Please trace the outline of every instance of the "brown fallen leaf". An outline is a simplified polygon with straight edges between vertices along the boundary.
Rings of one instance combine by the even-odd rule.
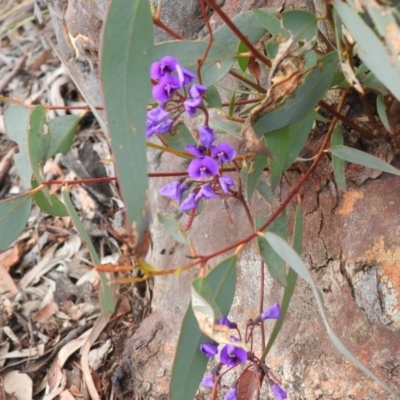
[[[22,255],[21,247],[19,243],[14,243],[16,244],[12,247],[0,253],[0,265],[1,265],[8,271],[19,262],[20,262]]]
[[[9,298],[17,294],[18,293],[18,289],[16,285],[6,269],[0,264],[0,292],[4,294],[5,296]]]
[[[18,371],[11,371],[3,376],[4,389],[8,393],[14,395],[16,399],[21,400],[32,400],[32,396],[33,392],[32,387],[32,379],[26,374],[22,373]]]

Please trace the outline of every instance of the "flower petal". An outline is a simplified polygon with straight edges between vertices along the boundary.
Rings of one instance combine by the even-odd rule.
[[[208,156],[205,156],[201,159],[196,159],[192,160],[188,167],[188,173],[191,178],[195,179],[199,179],[211,177],[217,175],[219,171],[219,167],[215,160]]]
[[[235,185],[235,183],[233,179],[229,176],[220,176],[219,178],[219,182],[223,191],[228,194],[230,190],[229,187]]]
[[[218,160],[217,161],[221,163],[226,162],[224,163],[229,162],[233,160],[236,156],[236,152],[232,145],[228,143],[222,142],[224,143],[221,143],[216,146],[211,146],[211,153],[214,158]]]
[[[191,192],[187,197],[182,203],[180,207],[180,210],[183,211],[187,211],[192,209],[196,209],[198,206],[197,202],[195,200],[195,193]]]
[[[193,155],[198,158],[203,158],[205,155],[206,148],[202,146],[192,145],[186,145],[186,150]]]
[[[283,400],[287,399],[287,394],[278,384],[274,383],[271,387],[271,389],[274,395],[276,400]]]
[[[233,388],[231,387],[226,393],[223,400],[236,400],[237,398],[237,388]]]
[[[195,197],[196,202],[202,198],[207,199],[211,199],[219,197],[217,195],[212,188],[208,185],[204,185],[200,190],[196,196]]]
[[[197,98],[201,97],[201,95],[207,91],[207,87],[202,85],[197,84],[193,84],[189,91],[190,94],[192,98]]]
[[[216,139],[215,135],[214,135],[213,131],[209,126],[205,125],[205,126],[199,129],[199,136],[201,141],[205,148],[210,148],[212,144]]]
[[[169,197],[174,200],[180,201],[182,198],[184,191],[188,189],[189,186],[187,184],[183,184],[182,185],[180,181],[175,181],[166,185],[162,188],[159,191],[160,194],[164,196]]]
[[[200,345],[200,350],[206,357],[213,358],[218,352],[218,344],[216,343],[204,343]]]
[[[280,319],[281,317],[280,307],[279,303],[276,303],[270,307],[262,313],[260,318],[262,322],[263,321],[267,319]]]
[[[199,98],[195,99],[188,99],[184,101],[184,107],[186,111],[190,117],[194,117],[196,113],[198,107],[200,107],[202,103],[202,98]]]
[[[208,388],[213,388],[214,386],[214,378],[212,374],[209,374],[202,380],[201,385]]]
[[[171,73],[171,72],[176,70],[176,66],[178,65],[178,61],[174,58],[170,56],[165,56],[159,61],[153,62],[150,69],[150,75],[151,79],[159,80],[162,77]]]
[[[180,88],[179,80],[176,76],[166,75],[160,79],[159,83],[153,86],[152,90],[152,94],[155,100],[159,102],[164,103],[168,101],[171,97],[174,91]]]

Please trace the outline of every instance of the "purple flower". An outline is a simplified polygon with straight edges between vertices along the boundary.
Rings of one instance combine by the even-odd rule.
[[[197,84],[193,84],[189,91],[189,92],[192,98],[197,99],[195,98],[199,98],[207,91],[207,87],[202,85]]]
[[[190,145],[186,145],[186,150],[193,155],[198,158],[203,158],[205,155],[206,149],[204,146]]]
[[[182,87],[189,83],[193,81],[196,76],[195,74],[188,70],[183,68],[178,64],[177,63],[176,69],[178,74],[179,84],[180,82],[180,87]]]
[[[206,178],[211,177],[217,175],[219,171],[219,167],[217,163],[209,156],[205,156],[201,159],[197,158],[192,160],[188,167],[188,173],[191,178],[196,179]]]
[[[182,198],[184,191],[188,189],[189,185],[181,183],[180,181],[175,181],[166,185],[159,190],[159,193],[164,196],[168,197],[174,200],[180,201]]]
[[[234,180],[229,176],[220,176],[219,178],[219,182],[223,191],[228,194],[230,190],[229,187],[236,184],[235,183]]]
[[[259,318],[262,322],[263,321],[267,319],[279,319],[281,318],[280,307],[279,303],[276,303],[263,312]]]
[[[236,400],[237,398],[237,388],[235,388],[231,387],[226,393],[224,397],[224,400]]]
[[[168,75],[172,72],[175,71],[178,64],[178,61],[174,58],[170,56],[165,56],[159,61],[153,62],[151,66],[150,73],[150,77],[153,79],[158,80],[163,77],[163,76]]]
[[[236,323],[232,323],[226,316],[222,315],[220,318],[219,323],[219,325],[224,325],[228,327],[230,329],[236,329],[237,327]]]
[[[172,95],[174,91],[180,88],[180,83],[178,78],[174,76],[170,75],[164,75],[159,81],[159,83],[153,86],[152,90],[152,94],[155,100],[159,102],[164,103],[168,101]]]
[[[274,383],[271,387],[271,389],[274,395],[276,400],[283,400],[287,399],[287,395],[286,393],[278,384]]]
[[[200,350],[205,356],[209,358],[213,358],[218,352],[218,344],[216,343],[204,343],[200,345]]]
[[[173,124],[173,119],[167,118],[170,114],[160,106],[159,106],[147,112],[146,131],[146,136],[151,137],[154,133],[158,134],[162,134],[168,132],[171,128]]]
[[[233,160],[236,156],[236,152],[232,145],[228,143],[222,142],[224,143],[221,143],[216,146],[211,146],[211,155],[221,163],[225,162],[229,162]]]
[[[209,374],[202,380],[201,385],[205,387],[210,388],[214,387],[214,378],[213,374]]]
[[[248,355],[247,357],[247,352],[243,349],[230,344],[223,347],[220,354],[220,360],[223,364],[234,367],[241,363],[243,363],[247,361]]]
[[[208,185],[204,185],[200,190],[196,196],[195,197],[196,202],[202,198],[207,199],[211,199],[216,198],[218,197],[212,188]]]
[[[212,144],[215,140],[216,138],[214,134],[212,129],[209,126],[205,125],[205,126],[199,129],[199,136],[201,141],[205,148],[210,148]]]
[[[195,200],[195,193],[191,192],[187,197],[182,203],[180,207],[180,210],[183,211],[187,211],[192,209],[196,209],[198,206],[197,202]]]
[[[194,117],[196,113],[198,106],[199,108],[202,104],[202,97],[198,98],[186,99],[184,102],[184,107],[186,111],[190,117]]]

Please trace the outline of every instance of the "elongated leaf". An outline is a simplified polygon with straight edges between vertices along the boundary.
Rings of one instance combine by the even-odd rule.
[[[238,57],[237,60],[239,67],[243,73],[245,73],[248,65],[249,63],[249,57]],[[241,53],[245,53],[249,52],[249,50],[247,46],[241,41],[240,40],[237,51],[239,55]]]
[[[199,350],[200,344],[211,341],[206,337],[200,331],[190,303],[184,317],[175,356],[170,387],[170,400],[193,399],[207,367],[208,360]],[[214,299],[220,310],[223,315],[228,315],[234,297],[236,278],[236,256],[231,256],[216,266],[205,278],[212,293]]]
[[[268,162],[268,159],[264,155],[256,154],[254,158],[254,163],[252,171],[248,173],[247,180],[247,198],[249,202],[251,202],[254,191],[256,188],[263,171],[266,166]]]
[[[335,177],[338,187],[343,190],[346,190],[345,166],[344,160],[334,155],[332,157],[332,164]],[[337,124],[333,132],[331,140],[331,145],[343,145],[343,137],[341,125]]]
[[[378,170],[400,176],[400,170],[394,167],[382,160],[374,156],[356,149],[341,145],[336,146],[332,146],[329,150],[333,155],[338,157],[346,161],[361,165]]]
[[[159,222],[163,225],[165,230],[177,241],[183,244],[185,244],[189,246],[191,245],[190,238],[182,230],[179,223],[173,216],[168,214],[165,215],[161,214],[157,214]]]
[[[50,215],[55,216],[64,217],[69,215],[69,214],[65,206],[59,199],[56,195],[52,194],[52,195],[48,194],[49,198],[48,198],[40,191],[33,195],[34,200],[41,210]],[[36,180],[33,177],[32,182],[32,190],[39,186]],[[46,189],[48,188],[43,188]]]
[[[384,100],[382,95],[378,95],[376,99],[377,110],[382,123],[387,130],[390,131],[391,129],[387,115],[386,109],[385,107]]]
[[[128,233],[132,234],[137,243],[141,243],[144,237],[144,232],[148,229],[149,215],[146,204],[148,184],[145,135],[146,113],[147,103],[151,89],[149,75],[153,45],[153,27],[149,1],[132,0],[128,2],[114,1],[110,5],[104,30],[101,54],[101,74],[107,118],[120,187],[126,208]]]
[[[399,67],[400,63],[389,55],[387,48],[383,45],[381,40],[363,19],[356,9],[349,6],[346,2],[339,0],[334,0],[334,9],[339,15],[344,24],[357,44],[357,53],[360,58],[388,89],[390,89],[395,97],[400,101],[400,72]]]
[[[262,180],[258,180],[256,187],[257,192],[264,198],[267,203],[271,204],[274,198],[273,192],[268,184]]]
[[[259,251],[262,258],[266,264],[267,268],[271,275],[280,285],[285,287],[287,286],[286,271],[286,267],[285,263],[282,259],[273,249],[263,237],[258,237],[257,240]],[[269,225],[266,231],[268,232],[272,232],[283,238],[285,240],[287,240],[288,231],[287,226],[287,216],[285,210]],[[264,222],[264,218],[258,217],[256,219],[256,226],[260,226]]]
[[[225,132],[239,138],[240,137],[241,127],[240,125],[230,121],[222,120],[218,120],[220,121],[214,121],[210,122],[210,126],[217,132]]]
[[[264,138],[268,147],[277,159],[268,159],[270,168],[271,184],[271,189],[274,191],[283,171],[284,171],[292,165],[296,158],[304,147],[312,127],[315,121],[316,115],[315,111],[313,111],[299,122],[268,133]]]
[[[63,188],[63,198],[65,205],[77,231],[82,241],[86,243],[93,262],[96,266],[100,264],[100,259],[96,251],[88,233],[84,227],[70,198],[69,191]],[[103,314],[107,316],[114,312],[115,306],[116,304],[113,292],[107,274],[103,272],[99,272],[100,278],[102,283],[102,287],[100,291],[100,301],[102,309]]]
[[[215,85],[212,85],[208,87],[206,94],[205,100],[210,106],[220,110],[222,109],[222,101],[219,93],[218,90]]]
[[[25,195],[18,196],[11,199],[0,201],[0,251],[6,248],[15,240],[25,227],[29,217],[31,209],[31,194],[23,194]]]
[[[46,109],[42,106],[38,104],[33,110],[30,116],[29,124],[28,141],[29,153],[31,165],[36,181],[41,184],[43,180],[43,168],[44,164],[47,159],[46,156],[48,152],[50,140],[48,125],[46,123]]]
[[[373,379],[383,388],[396,397],[395,393],[381,380],[359,361],[344,345],[333,331],[327,319],[325,312],[322,295],[319,291],[310,273],[298,254],[296,252],[290,245],[281,238],[273,233],[268,232],[264,235],[266,239],[283,260],[288,263],[290,267],[308,283],[311,287],[313,294],[318,306],[318,309],[329,337],[332,342],[337,349],[342,354],[368,376]]]
[[[28,146],[28,132],[31,109],[17,105],[11,105],[6,111],[4,117],[4,122],[6,131],[9,138],[18,144],[19,152],[13,156],[19,174],[24,188],[30,188],[32,173],[30,162]]]
[[[287,276],[287,286],[285,289],[281,304],[281,319],[276,321],[275,325],[272,331],[265,350],[262,356],[261,360],[264,361],[269,352],[273,345],[283,325],[297,281],[297,274],[290,266]],[[297,253],[301,253],[302,249],[303,235],[303,222],[302,211],[301,206],[297,206],[292,244],[293,248]]]
[[[283,28],[281,24],[280,16],[279,12],[275,9],[269,8],[259,9],[255,8],[252,10],[262,24],[271,35],[276,35],[280,34],[284,37],[289,38],[290,36],[290,32]]]
[[[338,64],[338,60],[336,52],[332,52],[327,54],[318,61],[317,64],[306,77],[304,83],[298,87],[293,96],[286,101],[282,105],[267,113],[257,120],[253,126],[256,134],[260,136],[270,132],[274,131],[283,127],[300,121],[313,110],[318,103],[325,95],[331,83]]]
[[[236,97],[236,88],[235,88],[232,93],[230,100],[228,111],[229,118],[232,118],[234,112]]]
[[[46,156],[47,159],[54,155],[58,153],[66,154],[69,150],[72,144],[76,131],[78,125],[81,119],[81,116],[69,115],[63,115],[50,120],[48,124],[49,128],[50,141],[49,146],[48,152]]]

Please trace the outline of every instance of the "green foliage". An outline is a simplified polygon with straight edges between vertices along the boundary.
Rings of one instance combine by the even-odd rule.
[[[206,369],[208,360],[199,350],[200,344],[210,341],[199,329],[197,321],[190,303],[184,317],[179,338],[172,371],[172,377],[170,387],[170,400],[190,399],[194,397]],[[234,297],[237,272],[236,267],[236,256],[231,256],[217,265],[205,278],[208,289],[211,294],[210,302],[217,304],[218,308],[223,315],[228,315]]]
[[[126,209],[128,233],[132,235],[137,244],[141,243],[149,223],[149,212],[146,201],[148,186],[145,137],[146,111],[150,91],[149,70],[153,55],[153,31],[152,20],[149,3],[138,0],[127,2],[112,1],[109,9],[103,35],[103,40],[101,52],[101,75],[108,126],[112,144],[115,164],[117,168],[119,183]]]

